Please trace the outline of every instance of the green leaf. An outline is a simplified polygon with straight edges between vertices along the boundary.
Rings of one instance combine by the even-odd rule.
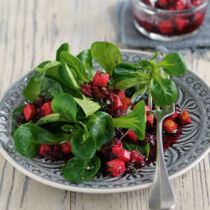
[[[65,132],[71,132],[75,129],[75,125],[74,125],[65,124],[61,126],[61,129]]]
[[[52,79],[47,77],[45,77],[42,84],[41,91],[41,95],[46,99],[50,100],[54,97],[55,97],[60,94],[64,92],[63,91],[62,87],[59,83]]]
[[[70,48],[68,43],[64,43],[57,49],[56,54],[56,60],[59,61],[60,61],[60,55],[62,51],[64,51],[68,53],[70,52]]]
[[[85,82],[89,82],[90,81],[88,75],[85,70],[85,68],[82,62],[76,57],[64,51],[62,51],[60,57],[61,62],[63,63],[67,63],[67,65],[68,65],[70,69],[74,71],[74,76],[75,76],[79,79]]]
[[[133,78],[128,78],[120,81],[115,84],[115,87],[118,89],[122,89],[124,90],[129,88],[134,87],[138,85],[144,86],[148,84],[148,82],[145,78],[139,77],[131,77]]]
[[[47,64],[51,62],[52,61],[47,61],[49,60],[41,62],[38,66],[33,69],[37,71],[39,71],[37,72],[41,71],[42,68]]]
[[[23,92],[23,96],[28,100],[33,102],[34,101],[39,100],[39,99],[38,95],[39,96],[41,91],[42,81],[36,81],[36,76],[32,76],[34,77],[31,77],[28,83]]]
[[[75,78],[72,72],[69,68],[67,64],[65,63],[63,63],[62,67],[59,72],[59,75],[62,80],[62,83],[67,87],[72,90],[74,90],[79,91],[80,89],[80,87],[79,87]]]
[[[105,69],[108,74],[112,75],[112,73],[116,65],[122,62],[122,57],[118,47],[111,43],[107,42],[94,42],[91,46],[91,53],[94,59]]]
[[[159,76],[156,76],[156,77],[152,79],[151,86],[152,86],[151,90],[152,98],[156,105],[163,107],[171,105],[176,102],[177,98],[177,90],[176,86],[173,81],[172,81],[169,79],[165,79]]]
[[[153,69],[155,65],[152,61],[148,60],[142,60],[137,63],[139,64],[136,64],[138,67],[147,68],[148,70]]]
[[[55,113],[47,115],[46,116],[39,119],[36,123],[37,125],[41,125],[53,122],[70,122],[68,119],[62,116],[58,113]]]
[[[111,117],[107,113],[103,112],[98,112],[93,115],[92,114],[88,122],[88,127],[91,134],[96,143],[96,149],[99,150],[100,150],[103,145],[113,140],[114,132],[114,128],[113,123]]]
[[[38,72],[40,73],[36,76],[36,80],[38,81],[39,80],[43,80],[45,75],[49,75],[48,74],[50,75],[50,72],[54,72],[53,73],[57,71],[58,71],[59,67],[60,69],[61,63],[57,61],[50,61],[48,62],[49,61],[45,62],[44,61],[43,66],[42,68],[39,67],[34,69]],[[44,63],[45,63],[47,64],[44,65]]]
[[[96,156],[95,156],[90,160],[83,160],[78,157],[74,157],[72,158],[68,161],[67,162],[65,166],[62,170],[62,175],[63,173],[64,178],[71,182],[81,182],[87,180],[89,180],[96,175],[99,170],[101,166],[101,164],[100,159]]]
[[[125,128],[132,129],[137,136],[140,140],[144,140],[145,136],[146,122],[145,105],[144,101],[139,101],[141,102],[138,102],[133,111],[127,115],[122,117],[112,119],[113,121],[114,127]]]
[[[115,87],[119,89],[128,89],[128,88],[136,86],[140,84],[144,84],[148,83],[149,79],[150,79],[150,75],[141,70],[137,70],[137,66],[134,64],[121,63],[116,66],[114,70],[113,79],[115,83]]]
[[[93,114],[98,110],[101,108],[100,105],[96,102],[92,101],[88,98],[84,96],[83,95],[83,99],[75,98],[74,99],[79,106],[81,107],[84,112],[86,116],[87,117]]]
[[[146,82],[145,84],[141,84],[137,86],[137,89],[132,96],[131,99],[133,102],[135,100],[137,96],[145,94],[148,88],[148,84]]]
[[[54,144],[59,143],[65,140],[66,140],[67,136],[63,135],[60,135],[59,138],[52,134],[48,131],[32,123],[25,123],[27,124],[23,124],[18,128],[16,129],[13,135],[15,144],[15,147],[18,152],[25,157],[32,158],[37,156],[40,144]]]
[[[88,133],[81,133],[74,135],[71,139],[71,146],[72,152],[74,155],[79,157],[79,158],[84,160],[91,159],[94,155],[96,151],[96,144],[94,140],[90,134]]]
[[[135,150],[136,150],[145,155],[146,155],[147,159],[149,157],[150,149],[150,144],[148,143],[147,142],[145,146],[142,146],[130,143],[124,142],[123,143],[124,148],[130,151]]]
[[[52,106],[53,112],[58,113],[62,116],[66,118],[71,121],[76,121],[76,103],[74,99],[71,95],[66,93],[63,93],[55,97],[52,101]]]
[[[83,64],[85,68],[90,80],[92,80],[94,75],[94,71],[92,59],[91,50],[89,49],[85,50],[84,50],[77,55],[77,58],[79,58]]]
[[[171,53],[167,55],[166,55],[162,61],[156,64],[159,66],[163,68],[163,69],[168,75],[173,76],[177,76],[181,75],[185,73],[187,69],[185,62],[183,58],[180,54],[176,53]]]

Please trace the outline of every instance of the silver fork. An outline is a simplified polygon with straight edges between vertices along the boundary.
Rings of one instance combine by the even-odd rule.
[[[168,174],[164,158],[163,146],[162,137],[162,126],[163,120],[175,112],[175,105],[173,104],[172,106],[165,108],[161,109],[157,106],[156,109],[153,113],[157,121],[157,137],[156,166],[154,179],[152,188],[151,189],[149,200],[149,208],[152,209],[159,209],[163,210],[170,209],[174,209],[175,207],[175,196],[172,188],[169,181]]]
[[[165,118],[166,118],[175,112],[175,105],[173,104],[174,105],[160,109],[157,105],[155,111],[153,111],[153,113],[157,121],[156,134],[157,132],[157,140],[156,161],[156,166],[154,179],[149,198],[149,208],[152,209],[159,209],[164,210],[174,209],[175,207],[175,196],[172,188],[170,184],[167,170],[164,158],[163,146],[162,135],[162,124]],[[163,70],[162,72],[162,77],[170,78],[168,77],[170,76],[164,74]],[[152,103],[152,99],[150,99],[150,106]]]

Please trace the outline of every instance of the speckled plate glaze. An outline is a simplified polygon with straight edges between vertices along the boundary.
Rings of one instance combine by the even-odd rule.
[[[150,186],[153,179],[155,164],[151,164],[138,172],[133,174],[128,174],[121,177],[115,177],[115,178],[108,176],[104,177],[100,174],[99,174],[91,180],[80,183],[71,183],[65,180],[61,174],[61,170],[62,162],[51,162],[47,159],[27,159],[18,154],[14,148],[13,138],[11,137],[12,125],[11,113],[14,108],[22,104],[24,100],[22,92],[28,80],[33,73],[31,72],[25,76],[10,87],[5,94],[0,103],[0,151],[4,157],[6,159],[16,168],[26,175],[44,184],[54,187],[66,190],[89,193],[112,193],[129,191],[146,188]],[[178,139],[177,143],[173,144],[165,153],[165,158],[170,178],[175,178],[188,170],[202,159],[210,150],[210,89],[201,79],[191,72],[189,70],[186,74],[174,80],[178,88],[178,98],[177,102],[181,104],[181,107],[188,110],[192,119],[192,123],[184,127],[182,136]],[[135,63],[142,59],[149,59],[152,55],[149,53],[137,51],[122,50],[123,62],[130,62]]]

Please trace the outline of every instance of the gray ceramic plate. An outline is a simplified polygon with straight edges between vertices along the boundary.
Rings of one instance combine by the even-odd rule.
[[[73,191],[92,193],[109,193],[122,192],[140,189],[148,187],[152,183],[155,165],[153,163],[134,174],[128,174],[124,176],[115,178],[108,176],[104,177],[101,175],[95,176],[92,180],[83,182],[78,184],[69,182],[64,179],[61,174],[61,162],[52,163],[47,159],[27,159],[18,154],[15,150],[13,140],[11,136],[12,125],[11,114],[13,109],[23,103],[24,99],[22,95],[22,92],[28,80],[28,79],[32,74],[31,72],[10,87],[5,94],[0,103],[0,150],[3,156],[16,168],[28,176],[42,183],[58,188]],[[205,156],[209,152],[210,138],[210,89],[203,81],[190,71],[189,70],[186,74],[174,80],[178,88],[178,102],[181,106],[189,111],[192,121],[192,123],[184,127],[182,136],[178,140],[178,142],[173,145],[166,151],[165,156],[166,161],[170,178],[176,177],[188,170]],[[123,59],[124,62],[131,62],[135,63],[144,58],[150,58],[152,54],[136,51],[122,51]]]

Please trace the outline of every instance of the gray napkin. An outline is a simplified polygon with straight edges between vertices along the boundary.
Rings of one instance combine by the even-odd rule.
[[[122,42],[123,45],[128,46],[134,48],[153,48],[160,50],[161,48],[174,49],[178,50],[179,49],[184,49],[189,48],[193,49],[204,48],[210,48],[210,5],[208,8],[206,14],[205,19],[199,31],[196,35],[191,38],[188,38],[182,41],[167,42],[155,41],[148,38],[147,38],[139,33],[135,28],[133,24],[133,20],[132,9],[130,1],[126,1],[128,2],[119,2],[116,4],[115,11],[115,16],[116,24],[118,32],[117,39]]]

